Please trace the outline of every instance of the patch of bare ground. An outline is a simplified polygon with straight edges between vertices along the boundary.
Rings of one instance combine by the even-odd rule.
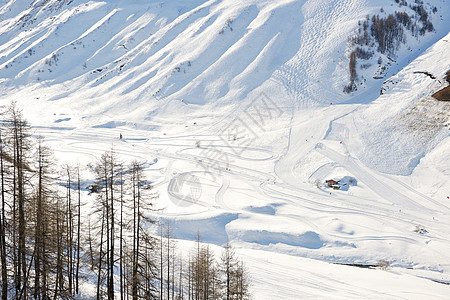
[[[403,130],[415,136],[417,141],[426,144],[434,138],[442,128],[450,126],[450,101],[438,101],[431,97],[426,97],[415,102],[405,110],[405,113],[400,116],[400,123]]]
[[[443,101],[450,101],[450,85],[444,88],[432,95],[432,97],[438,100]]]

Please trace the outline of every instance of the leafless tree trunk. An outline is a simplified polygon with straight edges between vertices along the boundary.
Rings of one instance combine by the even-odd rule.
[[[123,187],[123,170],[121,170],[120,173],[120,232],[119,259],[119,263],[120,271],[119,269],[120,277],[120,300],[124,300],[124,293],[125,295],[123,280],[123,258],[124,254],[123,249],[123,229],[124,225],[123,214],[123,205],[124,197],[123,199],[124,194]]]
[[[6,219],[5,208],[6,200],[5,193],[6,189],[5,184],[5,176],[4,163],[3,156],[4,158],[2,132],[0,129],[0,162],[1,184],[1,204],[2,212],[1,210],[0,231],[0,240],[1,246],[0,244],[1,260],[2,268],[1,272],[2,280],[2,300],[7,300],[8,293],[7,263],[6,260],[6,238],[5,234],[6,228]]]
[[[78,203],[77,224],[77,255],[75,281],[76,279],[76,285],[75,290],[76,294],[79,294],[79,279],[80,259],[80,255],[81,233],[81,192],[80,173],[80,169],[78,165],[77,167],[77,183],[78,199]]]

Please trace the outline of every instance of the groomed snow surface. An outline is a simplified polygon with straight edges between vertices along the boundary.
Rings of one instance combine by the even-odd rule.
[[[367,14],[379,13],[381,6],[390,12],[396,9],[395,2],[386,0],[296,1],[145,1],[36,1],[30,7],[27,1],[10,1],[0,6],[0,104],[16,100],[38,135],[43,136],[60,161],[87,165],[112,148],[125,161],[139,160],[146,163],[147,175],[160,195],[154,217],[171,222],[180,248],[188,251],[199,230],[204,241],[217,249],[229,239],[248,267],[252,281],[251,291],[255,299],[448,299],[450,294],[450,132],[449,104],[433,100],[430,95],[444,86],[443,76],[450,68],[448,5],[445,0],[428,1],[439,9],[432,18],[436,31],[425,36],[410,49],[401,49],[385,83],[374,80],[367,82],[363,90],[351,95],[342,94],[342,87],[348,83],[348,65],[347,40]],[[387,270],[360,268],[343,264],[374,265],[382,259],[391,263]],[[344,187],[337,191],[323,183],[328,179],[340,180]],[[434,80],[420,72],[434,74]]]

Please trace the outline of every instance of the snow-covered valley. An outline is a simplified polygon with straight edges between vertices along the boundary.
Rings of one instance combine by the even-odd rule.
[[[95,162],[101,154],[112,149],[125,161],[137,160],[144,163],[147,176],[159,195],[153,218],[170,221],[180,249],[192,248],[197,232],[215,249],[230,241],[249,269],[253,299],[449,299],[450,285],[450,103],[436,100],[430,96],[448,84],[443,79],[450,66],[450,9],[447,0],[429,1],[428,8],[436,7],[437,12],[429,14],[436,30],[419,37],[408,36],[408,44],[401,46],[380,80],[373,77],[373,68],[358,68],[360,88],[352,93],[342,92],[349,79],[349,39],[365,16],[410,9],[390,0],[334,0],[235,1],[231,0],[153,1],[39,1],[12,0],[0,2],[0,105],[16,101],[33,128],[33,135],[43,137],[61,163],[79,163],[89,177],[88,164]],[[388,268],[360,268],[344,264],[375,265],[384,260],[390,263]],[[86,282],[84,297],[94,297],[91,284]],[[83,193],[84,201],[94,201],[94,196]],[[325,180],[335,180],[339,187],[325,184]]]

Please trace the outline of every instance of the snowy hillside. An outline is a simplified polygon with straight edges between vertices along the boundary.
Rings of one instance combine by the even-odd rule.
[[[399,7],[392,0],[374,1],[351,0],[345,1],[268,1],[173,1],[167,2],[145,1],[78,1],[11,1],[3,4],[0,13],[1,31],[0,40],[0,74],[3,98],[12,96],[39,107],[50,105],[53,112],[61,113],[69,107],[76,118],[110,115],[132,113],[132,121],[143,121],[168,105],[183,106],[179,102],[196,104],[213,103],[236,103],[254,98],[251,93],[260,88],[271,93],[284,106],[304,106],[346,101],[351,96],[342,93],[342,89],[348,82],[349,38],[354,35],[359,23],[369,15],[379,14],[380,7],[384,7],[384,14],[405,10],[411,13],[411,8]],[[426,8],[436,7],[439,12],[429,14],[436,31],[417,38],[408,37],[408,49],[401,47],[398,60],[386,75],[396,72],[446,32],[445,20],[440,15],[447,15],[446,1],[435,1],[434,6],[426,4]],[[367,88],[379,89],[381,82],[373,80],[367,83]],[[362,93],[363,98],[374,100],[373,93]],[[141,111],[139,115],[135,113],[138,107]]]
[[[171,221],[181,248],[189,248],[199,230],[205,242],[221,247],[229,239],[248,265],[255,299],[446,299],[450,293],[450,116],[450,103],[436,100],[430,96],[446,85],[444,75],[450,68],[450,6],[447,0],[431,0],[424,4],[435,29],[416,36],[405,29],[405,40],[394,53],[382,54],[372,45],[363,49],[375,52],[368,60],[357,60],[357,89],[348,93],[342,92],[350,80],[349,61],[355,46],[350,42],[367,16],[386,16],[400,10],[414,16],[414,10],[393,0],[308,0],[246,1],[224,0],[124,1],[40,0],[2,0],[0,4],[0,105],[15,100],[40,137],[54,149],[59,160],[86,166],[112,147],[126,162],[136,159],[147,163],[146,173],[160,196],[154,218]],[[374,265],[384,260],[390,263],[388,270],[359,268],[342,264]],[[90,284],[86,283],[86,294],[92,296]],[[196,189],[182,190],[183,183]],[[93,201],[94,197],[84,194],[86,201]],[[336,180],[328,186],[326,180]]]

